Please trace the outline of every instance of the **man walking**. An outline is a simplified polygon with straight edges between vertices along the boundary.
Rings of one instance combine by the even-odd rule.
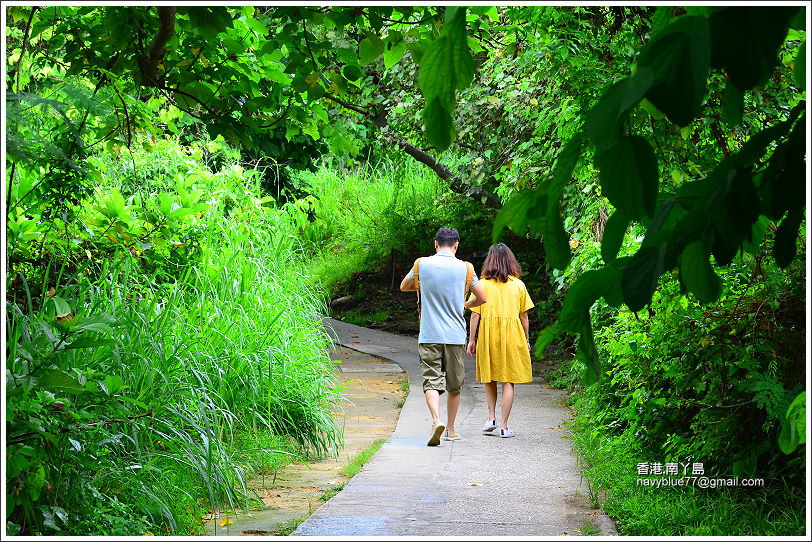
[[[463,310],[479,306],[486,302],[484,290],[480,284],[471,264],[455,258],[461,236],[455,228],[443,227],[436,232],[434,256],[419,258],[403,280],[400,287],[402,291],[417,291],[420,316],[420,326],[418,350],[423,374],[423,389],[433,423],[428,446],[439,446],[441,435],[447,440],[456,440],[460,438],[454,426],[465,377],[464,358],[466,338],[466,327]],[[447,427],[439,421],[440,395],[447,391]],[[465,301],[469,288],[475,297],[469,301]]]

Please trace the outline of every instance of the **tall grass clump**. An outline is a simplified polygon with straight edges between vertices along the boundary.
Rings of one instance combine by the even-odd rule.
[[[116,182],[115,169],[76,212],[77,219],[27,241],[43,245],[44,265],[35,272],[23,240],[10,251],[6,320],[7,332],[7,526],[10,534],[121,535],[202,533],[201,515],[256,504],[245,482],[269,457],[293,453],[303,456],[322,456],[334,452],[342,439],[331,413],[339,398],[326,350],[329,340],[318,319],[326,296],[306,277],[302,251],[289,216],[256,191],[256,175],[233,165],[216,174],[193,162],[153,187],[142,185],[136,194]],[[267,449],[267,442],[279,443],[279,449]]]

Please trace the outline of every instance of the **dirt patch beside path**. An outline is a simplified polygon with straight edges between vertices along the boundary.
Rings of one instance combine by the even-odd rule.
[[[398,364],[344,347],[338,346],[330,354],[331,359],[339,361],[335,366],[338,385],[344,389],[342,394],[346,399],[343,411],[336,414],[339,423],[343,424],[345,444],[336,457],[308,463],[294,463],[283,468],[275,475],[249,481],[249,487],[257,492],[262,498],[266,508],[252,511],[250,516],[242,514],[228,517],[233,523],[225,527],[218,526],[223,517],[210,520],[206,526],[207,534],[220,536],[257,535],[279,535],[281,525],[295,523],[301,518],[308,516],[327,500],[331,493],[339,490],[350,478],[341,472],[351,459],[379,439],[388,439],[394,430],[399,416],[402,396],[401,377],[406,377]]]

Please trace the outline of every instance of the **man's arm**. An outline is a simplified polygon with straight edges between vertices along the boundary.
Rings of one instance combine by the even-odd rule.
[[[470,291],[474,295],[474,299],[465,302],[464,307],[468,309],[475,307],[481,306],[487,301],[485,292],[483,287],[480,282],[476,282],[476,283],[472,285]]]
[[[413,291],[417,290],[415,283],[415,281],[410,271],[410,273],[405,276],[400,285],[400,290],[406,292]]]

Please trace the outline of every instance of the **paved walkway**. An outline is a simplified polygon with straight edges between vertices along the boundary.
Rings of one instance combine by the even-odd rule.
[[[534,536],[579,535],[585,526],[592,525],[605,535],[617,534],[611,522],[602,512],[591,507],[586,482],[582,480],[563,423],[571,416],[563,403],[566,398],[564,391],[543,388],[541,380],[516,386],[516,398],[511,416],[511,427],[518,436],[506,439],[482,434],[480,429],[486,414],[483,385],[475,381],[473,358],[466,358],[467,376],[456,426],[463,439],[453,442],[445,441],[438,447],[428,447],[426,443],[431,423],[423,394],[416,339],[363,328],[328,318],[325,322],[338,342],[348,347],[397,362],[409,376],[411,392],[404,405],[395,432],[386,444],[345,487],[299,526],[293,535],[342,536],[418,535],[427,536]]]

